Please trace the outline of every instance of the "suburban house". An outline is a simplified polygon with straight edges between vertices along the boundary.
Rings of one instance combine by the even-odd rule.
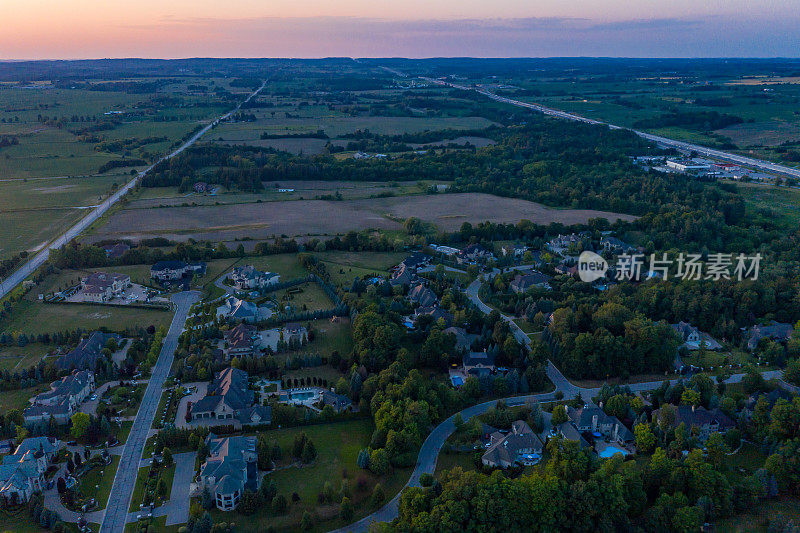
[[[111,244],[105,245],[102,247],[107,257],[111,259],[117,259],[122,257],[131,248],[127,243],[119,242],[121,243]]]
[[[718,432],[723,433],[732,428],[736,425],[734,421],[718,408],[710,410],[701,407],[682,405],[675,407],[674,421],[672,421],[672,427],[676,427],[683,423],[689,428],[697,428],[698,432],[698,437],[704,443],[712,433]],[[660,409],[653,412],[653,418],[661,421],[661,411]]]
[[[258,477],[256,442],[256,436],[240,436],[220,438],[210,433],[206,439],[206,445],[209,451],[209,456],[200,468],[200,485],[214,496],[216,507],[223,511],[233,511],[241,501],[242,492],[246,489],[254,491],[258,488]]]
[[[721,344],[714,339],[709,334],[702,332],[697,328],[686,322],[681,322],[671,325],[672,327],[683,341],[686,348],[690,350],[696,350],[703,346],[709,350],[717,350],[722,348]]]
[[[408,293],[408,299],[413,302],[421,306],[426,307],[435,306],[438,302],[438,298],[432,290],[420,283],[420,284],[414,286]]]
[[[95,382],[94,373],[89,370],[77,371],[56,381],[51,384],[51,390],[40,394],[33,398],[31,405],[22,412],[26,425],[30,427],[47,425],[52,417],[57,424],[66,424],[74,413],[78,411],[80,405],[95,389]]]
[[[59,358],[56,364],[59,369],[64,370],[69,370],[73,369],[94,371],[96,367],[97,361],[102,355],[102,350],[110,339],[120,340],[120,336],[116,334],[105,333],[96,331],[88,337],[81,340],[75,349],[64,355]]]
[[[584,233],[577,234],[573,233],[568,235],[559,235],[548,242],[546,246],[552,251],[559,254],[563,254],[565,252],[572,246],[576,246],[584,240],[588,235]]]
[[[452,323],[454,319],[453,315],[447,311],[437,306],[421,306],[415,309],[414,314],[407,319],[407,325],[415,326],[420,318],[423,316],[430,316],[433,322],[436,322],[441,319],[444,321],[445,327],[449,327]]]
[[[443,330],[443,334],[451,334],[455,336],[456,342],[456,350],[460,351],[469,350],[473,342],[479,336],[475,334],[468,334],[465,329],[458,327],[452,326]]]
[[[443,254],[444,255],[450,257],[456,256],[460,251],[459,249],[453,247],[442,245],[430,244],[429,246],[434,252]]]
[[[430,263],[432,257],[422,252],[415,252],[402,261],[398,266],[398,268],[404,266],[407,268],[416,269],[420,268]]]
[[[283,335],[283,340],[288,343],[293,342],[293,341],[301,344],[308,341],[308,331],[306,327],[298,323],[286,323],[283,327],[282,331]]]
[[[13,455],[4,456],[0,465],[0,498],[5,502],[12,504],[27,502],[34,493],[43,491],[46,485],[45,472],[62,443],[56,439],[45,437],[27,438],[21,443]]]
[[[256,269],[251,265],[241,267],[234,267],[230,277],[236,288],[241,290],[250,289],[262,289],[275,284],[279,283],[280,275],[275,273],[267,272],[263,272]]]
[[[603,236],[600,241],[600,246],[604,251],[614,253],[627,253],[635,251],[635,247],[614,236]]]
[[[326,390],[321,393],[320,398],[320,403],[322,407],[331,406],[336,413],[338,413],[350,409],[352,406],[352,402],[350,398],[346,396],[334,393],[334,392]]]
[[[228,296],[217,310],[217,316],[224,316],[225,318],[239,320],[250,323],[259,321],[261,317],[260,311],[256,304],[238,298],[234,296]]]
[[[781,323],[774,321],[769,325],[758,325],[752,327],[746,336],[747,340],[747,349],[753,351],[757,348],[759,341],[765,338],[773,339],[779,342],[786,342],[791,338],[793,331],[793,325],[786,323]]]
[[[535,464],[541,461],[543,445],[539,438],[525,422],[520,419],[512,423],[511,431],[506,434],[495,432],[491,434],[488,449],[482,456],[482,464],[492,467],[507,468],[516,464],[529,465]]]
[[[582,433],[570,420],[557,426],[556,431],[559,434],[565,439],[570,441],[577,442],[580,448],[591,448],[591,444],[583,437]]]
[[[510,287],[514,293],[524,293],[535,287],[538,288],[547,290],[551,289],[549,282],[551,277],[538,272],[532,272],[528,274],[519,274],[510,282]]]
[[[604,412],[602,408],[594,406],[590,407],[585,406],[579,409],[566,406],[566,412],[569,419],[580,432],[586,432],[599,433],[613,441],[622,444],[628,443],[634,441],[634,436],[632,432],[614,416],[608,415]]]
[[[495,358],[493,354],[486,351],[481,352],[467,352],[462,358],[462,365],[464,372],[467,376],[472,375],[477,376],[491,374],[495,369]]]
[[[417,278],[415,269],[401,264],[392,274],[390,278],[390,284],[393,286],[411,285]]]
[[[191,417],[192,421],[215,420],[229,420],[233,423],[237,422],[242,425],[261,424],[268,424],[271,420],[271,413],[268,406],[253,405],[255,401],[255,392],[249,388],[248,374],[240,369],[226,368],[218,373],[207,389],[206,395],[193,405],[191,409]]]
[[[523,244],[514,244],[510,245],[506,245],[501,248],[501,252],[503,256],[510,256],[516,258],[522,258],[529,248]]]
[[[474,263],[486,261],[493,258],[493,254],[479,244],[471,244],[459,252],[457,258],[457,262],[462,263]]]
[[[104,302],[121,295],[124,290],[131,285],[131,281],[130,276],[122,274],[111,274],[103,272],[95,272],[81,280],[82,292],[86,299],[97,302]]]
[[[167,260],[158,262],[151,267],[151,278],[163,282],[169,282],[183,279],[185,277],[189,277],[195,273],[204,274],[206,267],[205,263],[196,263],[188,264],[182,261],[174,260]]]
[[[227,360],[236,357],[253,355],[255,350],[259,343],[261,338],[256,327],[242,323],[225,332],[223,336],[226,344],[226,350]]]

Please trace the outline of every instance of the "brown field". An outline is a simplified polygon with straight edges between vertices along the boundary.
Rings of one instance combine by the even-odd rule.
[[[231,205],[122,210],[111,217],[106,225],[98,229],[91,240],[110,238],[126,238],[135,239],[147,236],[158,235],[177,240],[198,239],[215,241],[246,237],[262,239],[283,235],[290,236],[325,236],[339,234],[352,230],[373,229],[398,230],[402,220],[409,217],[417,217],[447,231],[458,229],[465,222],[477,223],[484,221],[515,223],[523,219],[543,224],[558,222],[565,224],[583,223],[591,218],[604,217],[612,221],[617,219],[634,220],[634,216],[590,210],[556,209],[523,200],[476,193],[428,195],[336,201],[308,200]]]

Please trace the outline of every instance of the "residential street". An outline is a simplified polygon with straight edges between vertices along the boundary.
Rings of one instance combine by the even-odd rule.
[[[154,420],[162,392],[162,386],[167,377],[173,362],[173,355],[178,343],[178,338],[182,331],[191,305],[199,299],[199,293],[192,291],[175,294],[171,299],[177,308],[157,362],[154,367],[138,413],[123,451],[110,495],[109,501],[100,531],[110,533],[123,533],[128,516],[128,511],[145,443]]]

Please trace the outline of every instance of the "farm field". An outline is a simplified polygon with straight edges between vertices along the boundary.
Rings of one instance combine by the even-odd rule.
[[[246,237],[264,239],[282,235],[290,237],[313,236],[331,236],[354,230],[373,229],[396,230],[401,228],[401,221],[409,217],[417,217],[436,226],[439,230],[450,231],[460,228],[464,222],[478,223],[484,221],[515,223],[525,219],[542,224],[557,222],[566,224],[583,223],[591,218],[604,217],[612,221],[617,219],[634,220],[634,216],[590,210],[556,209],[532,202],[480,193],[461,193],[457,194],[428,195],[339,201],[309,200],[228,206],[180,207],[169,209],[132,210],[123,209],[110,216],[107,223],[95,231],[94,239],[138,239],[151,236],[160,236],[180,241],[191,238],[199,240],[229,240]]]
[[[12,373],[23,369],[27,369],[35,365],[49,352],[55,348],[51,345],[42,344],[31,342],[22,347],[18,346],[0,346],[0,370],[8,371]]]
[[[781,187],[751,183],[737,182],[738,191],[745,199],[749,208],[769,211],[788,227],[796,227],[800,220],[800,212],[797,207],[800,203],[800,190],[795,188]]]

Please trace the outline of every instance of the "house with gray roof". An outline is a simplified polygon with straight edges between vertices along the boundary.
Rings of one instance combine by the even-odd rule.
[[[538,288],[547,290],[551,289],[550,283],[551,277],[538,272],[531,272],[527,274],[518,274],[510,283],[510,287],[512,291],[518,294],[524,293],[533,288]]]
[[[68,423],[72,415],[79,410],[80,405],[95,389],[95,381],[94,372],[85,371],[75,371],[71,374],[51,383],[51,389],[34,397],[31,401],[31,405],[22,412],[27,427],[46,426],[52,418],[59,426]]]
[[[505,434],[499,432],[491,433],[488,450],[482,455],[482,463],[487,466],[505,468],[515,465],[530,465],[538,463],[541,459],[542,455],[543,444],[539,438],[524,421],[519,420],[512,423],[511,431]]]
[[[248,265],[243,267],[235,267],[229,277],[232,281],[237,289],[243,290],[252,289],[263,289],[272,285],[279,283],[280,275],[276,273],[259,271],[252,265]]]
[[[191,421],[230,420],[235,426],[237,421],[241,425],[263,424],[271,424],[271,412],[267,406],[254,406],[255,400],[255,392],[249,388],[249,378],[247,372],[234,368],[226,368],[218,373],[207,389],[206,395],[194,404],[191,409]]]
[[[414,303],[424,307],[430,307],[435,306],[438,302],[438,298],[433,291],[421,283],[414,286],[408,293],[408,299]]]
[[[787,342],[793,333],[793,325],[786,323],[781,323],[774,321],[769,325],[761,325],[753,326],[746,335],[746,345],[748,350],[753,351],[757,348],[759,342],[765,338],[771,338],[778,342]]]
[[[603,236],[600,241],[600,245],[603,249],[605,251],[613,253],[629,253],[636,250],[635,247],[614,236]]]
[[[487,351],[481,352],[467,352],[462,358],[462,365],[465,376],[473,375],[477,376],[492,373],[495,369],[495,359],[494,354]]]
[[[208,489],[214,497],[216,507],[222,511],[232,511],[240,504],[242,494],[245,489],[255,491],[258,487],[258,478],[256,436],[240,436],[220,438],[210,433],[205,441],[210,454],[201,467],[200,474],[200,484],[204,490]]]
[[[697,328],[686,322],[682,321],[676,324],[672,324],[671,326],[683,341],[686,348],[690,350],[698,350],[702,345],[708,350],[717,350],[722,348],[721,344],[708,334],[701,331]]]
[[[704,442],[715,432],[724,433],[736,426],[734,421],[718,408],[708,410],[701,406],[699,407],[684,405],[674,407],[674,420],[672,420],[671,427],[676,427],[683,423],[688,429],[697,428],[699,441]],[[661,409],[653,411],[653,419],[661,421]]]
[[[579,410],[566,405],[567,415],[569,419],[580,432],[586,432],[599,433],[608,438],[620,444],[630,443],[635,440],[632,432],[614,416],[608,415],[604,412],[602,408],[595,406],[585,406]]]
[[[45,472],[62,443],[55,439],[44,437],[27,438],[21,443],[13,455],[4,456],[0,465],[0,497],[6,504],[15,504],[29,501],[34,493],[43,491],[46,485]]]
[[[322,407],[328,406],[332,407],[334,411],[338,413],[352,408],[353,404],[349,397],[327,390],[324,390],[320,396],[320,403]]]
[[[109,339],[113,338],[117,340],[121,339],[120,335],[95,331],[88,337],[82,339],[76,348],[59,358],[55,366],[62,370],[69,370],[73,369],[94,371],[98,360],[102,355],[102,351]]]
[[[221,316],[229,319],[252,323],[261,320],[261,311],[256,304],[245,300],[242,300],[234,296],[230,296],[226,298],[221,306],[217,308],[217,316]]]
[[[392,274],[389,281],[392,286],[402,286],[407,285],[409,286],[414,283],[417,279],[416,269],[407,266],[402,263]]]
[[[455,336],[456,342],[456,350],[461,351],[468,351],[473,343],[479,336],[475,334],[468,334],[465,329],[460,327],[452,326],[443,330],[443,334],[451,334]]]

